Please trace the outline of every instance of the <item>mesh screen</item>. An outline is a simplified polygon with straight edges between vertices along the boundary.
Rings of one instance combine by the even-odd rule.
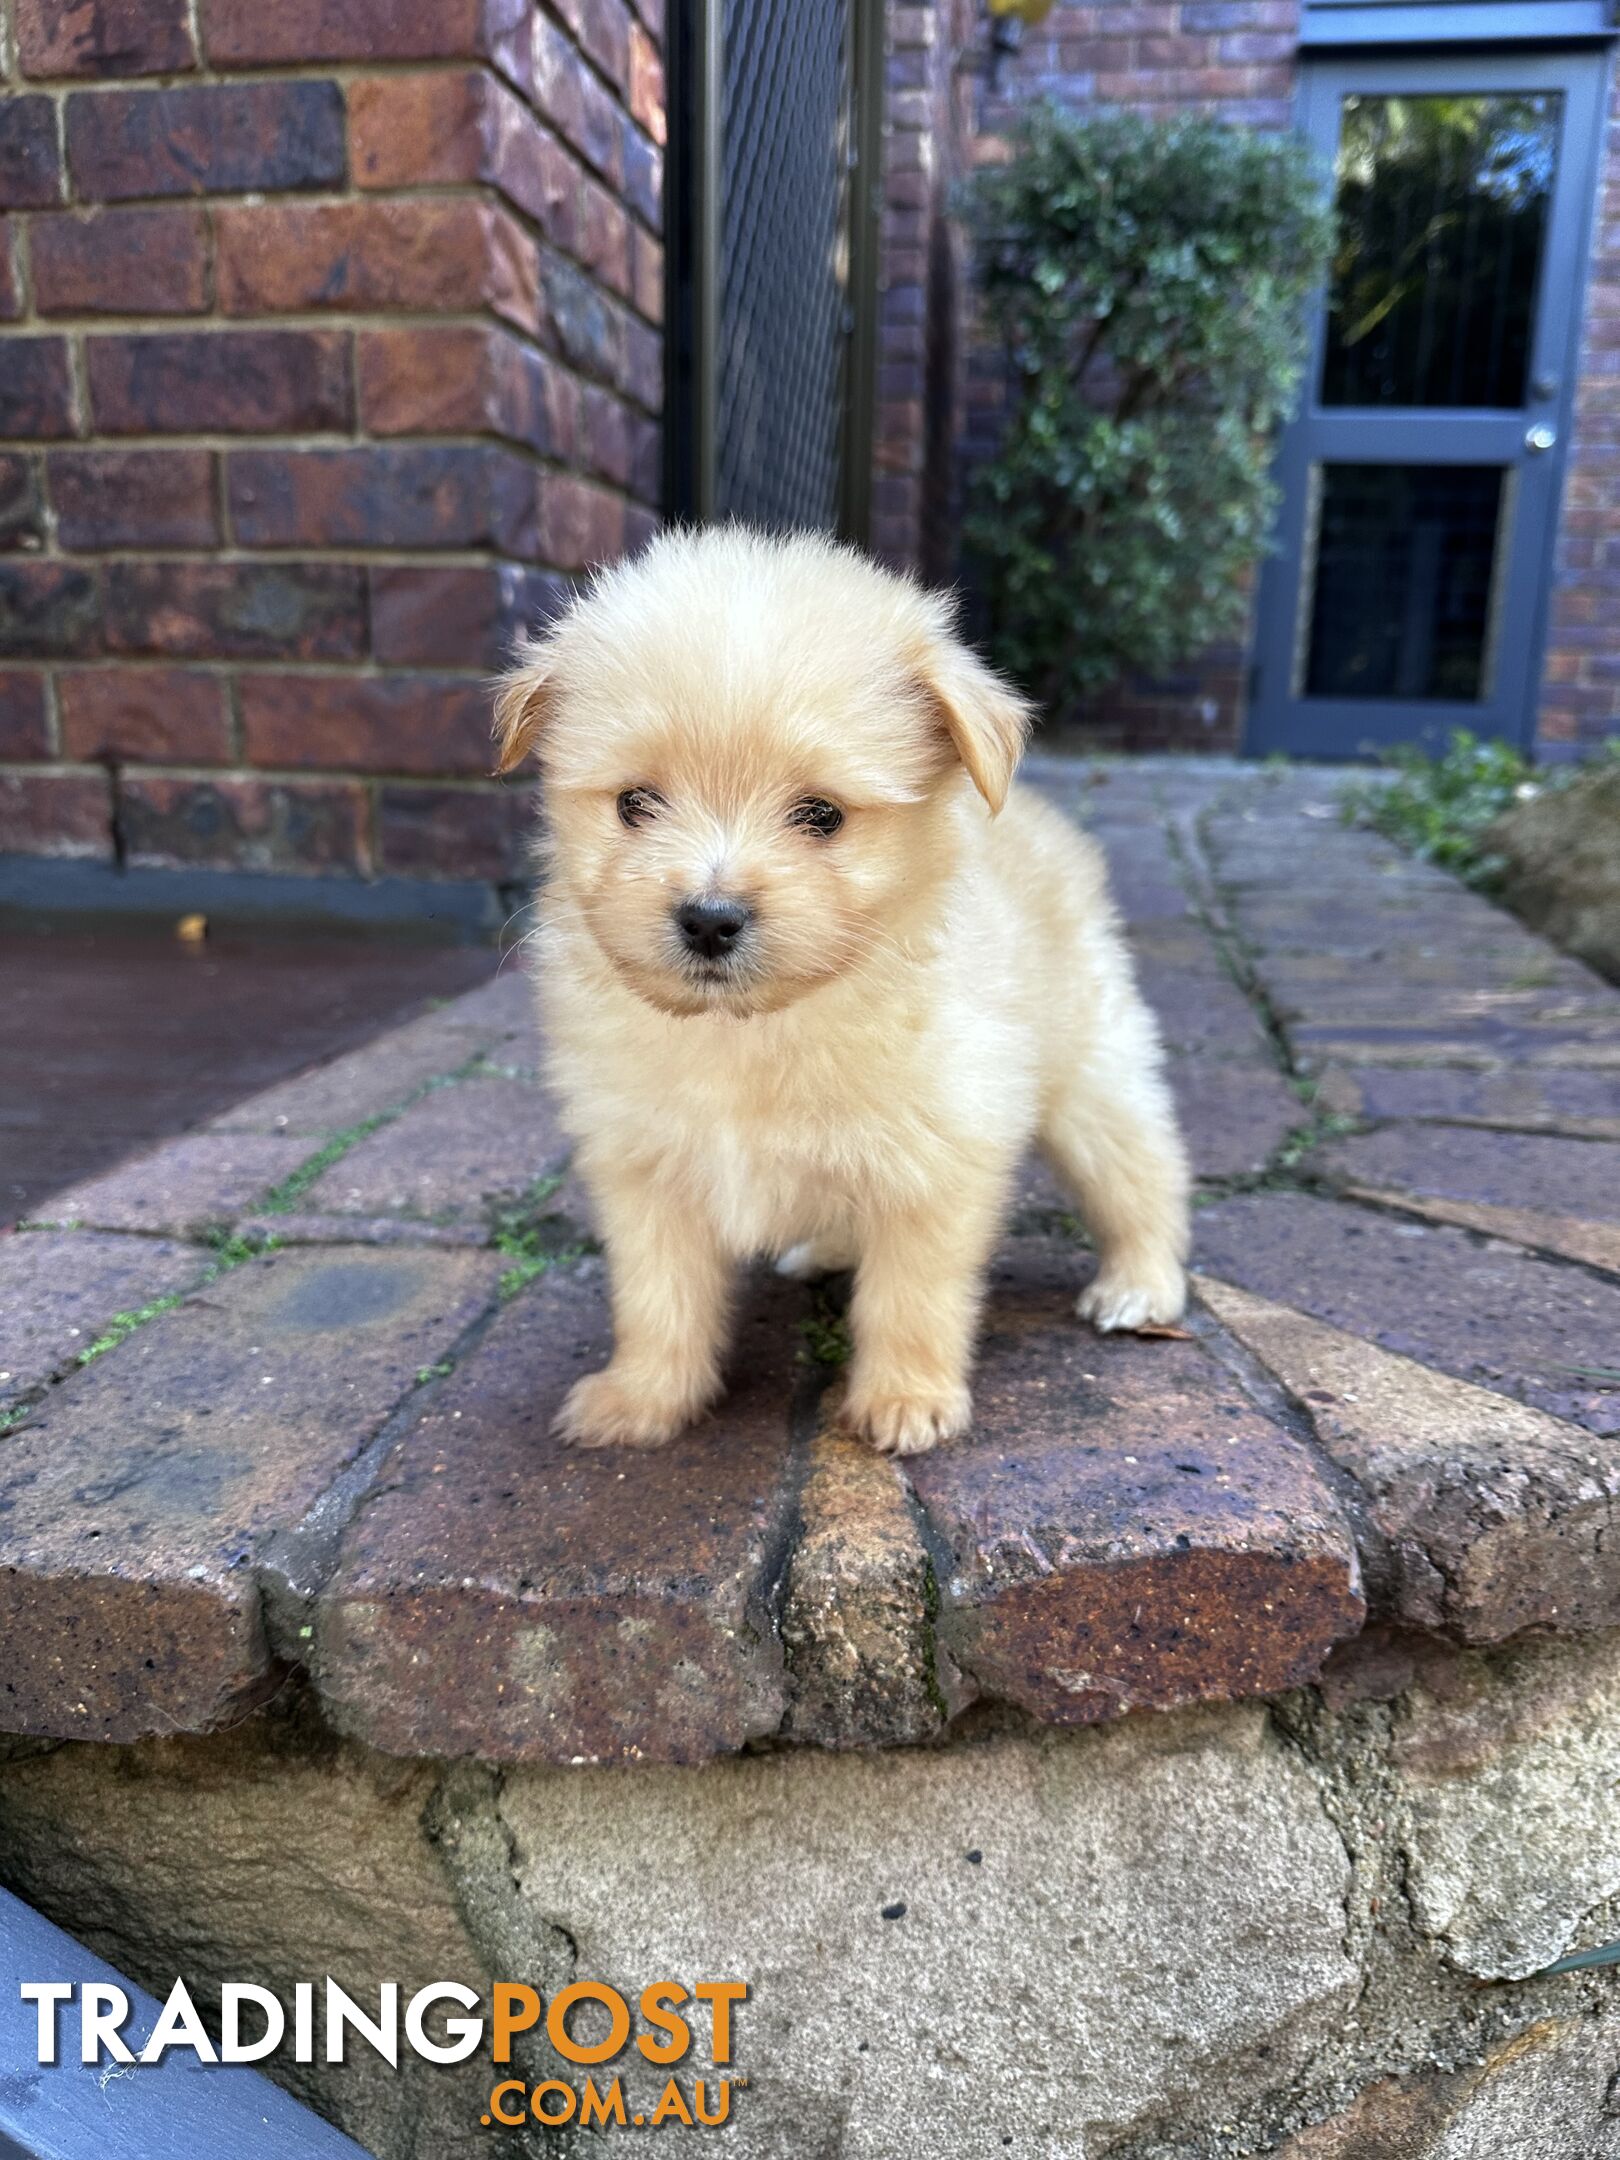
[[[721,185],[716,368],[716,512],[765,526],[835,528],[839,518],[848,286],[849,0],[723,0],[723,91],[720,136]]]

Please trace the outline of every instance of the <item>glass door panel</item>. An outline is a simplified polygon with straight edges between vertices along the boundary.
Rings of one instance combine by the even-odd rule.
[[[1398,741],[1440,742],[1454,725],[1526,742],[1531,732],[1602,106],[1603,66],[1591,53],[1342,57],[1307,65],[1301,121],[1333,188],[1338,236],[1326,288],[1319,298],[1304,408],[1282,444],[1276,552],[1263,574],[1249,747],[1335,757],[1366,755]]]
[[[1524,403],[1546,228],[1557,160],[1563,97],[1547,91],[1496,95],[1345,95],[1334,171],[1338,235],[1327,310],[1321,402],[1329,406],[1518,407]]]

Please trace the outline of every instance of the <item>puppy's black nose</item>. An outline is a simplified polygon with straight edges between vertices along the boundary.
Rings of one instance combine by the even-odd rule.
[[[690,952],[706,960],[720,960],[731,953],[752,920],[753,910],[739,900],[718,897],[689,899],[675,909],[675,921]]]

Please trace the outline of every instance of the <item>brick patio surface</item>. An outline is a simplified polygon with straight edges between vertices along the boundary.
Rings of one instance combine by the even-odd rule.
[[[767,1737],[835,1747],[928,1739],[979,1698],[1058,1724],[1283,1689],[1318,1675],[1338,1644],[1385,1619],[1475,1644],[1620,1622],[1620,994],[1452,881],[1341,821],[1333,776],[1198,764],[1085,767],[1047,762],[1033,776],[1104,842],[1147,992],[1161,1017],[1199,1177],[1196,1302],[1182,1338],[1098,1339],[1070,1309],[1091,1262],[1062,1195],[1032,1166],[993,1274],[970,1439],[898,1470],[829,1430],[838,1331],[828,1293],[760,1277],[743,1306],[729,1395],[718,1413],[661,1453],[566,1453],[549,1434],[562,1394],[607,1348],[601,1258],[535,1069],[539,1052],[520,968],[47,1204],[0,1247],[0,1733],[122,1740],[230,1724],[304,1671],[337,1727],[392,1753],[550,1761],[697,1761]]]

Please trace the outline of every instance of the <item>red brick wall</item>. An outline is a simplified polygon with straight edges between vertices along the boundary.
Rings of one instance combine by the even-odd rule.
[[[1549,757],[1566,757],[1588,751],[1620,731],[1620,75],[1612,87],[1602,175],[1600,179],[1574,426],[1559,534],[1539,722],[1539,745]]]
[[[662,0],[216,0],[0,0],[0,848],[194,866],[503,879],[520,873],[525,791],[490,783],[487,680],[515,630],[554,609],[568,574],[636,543],[655,521],[661,397]]]

